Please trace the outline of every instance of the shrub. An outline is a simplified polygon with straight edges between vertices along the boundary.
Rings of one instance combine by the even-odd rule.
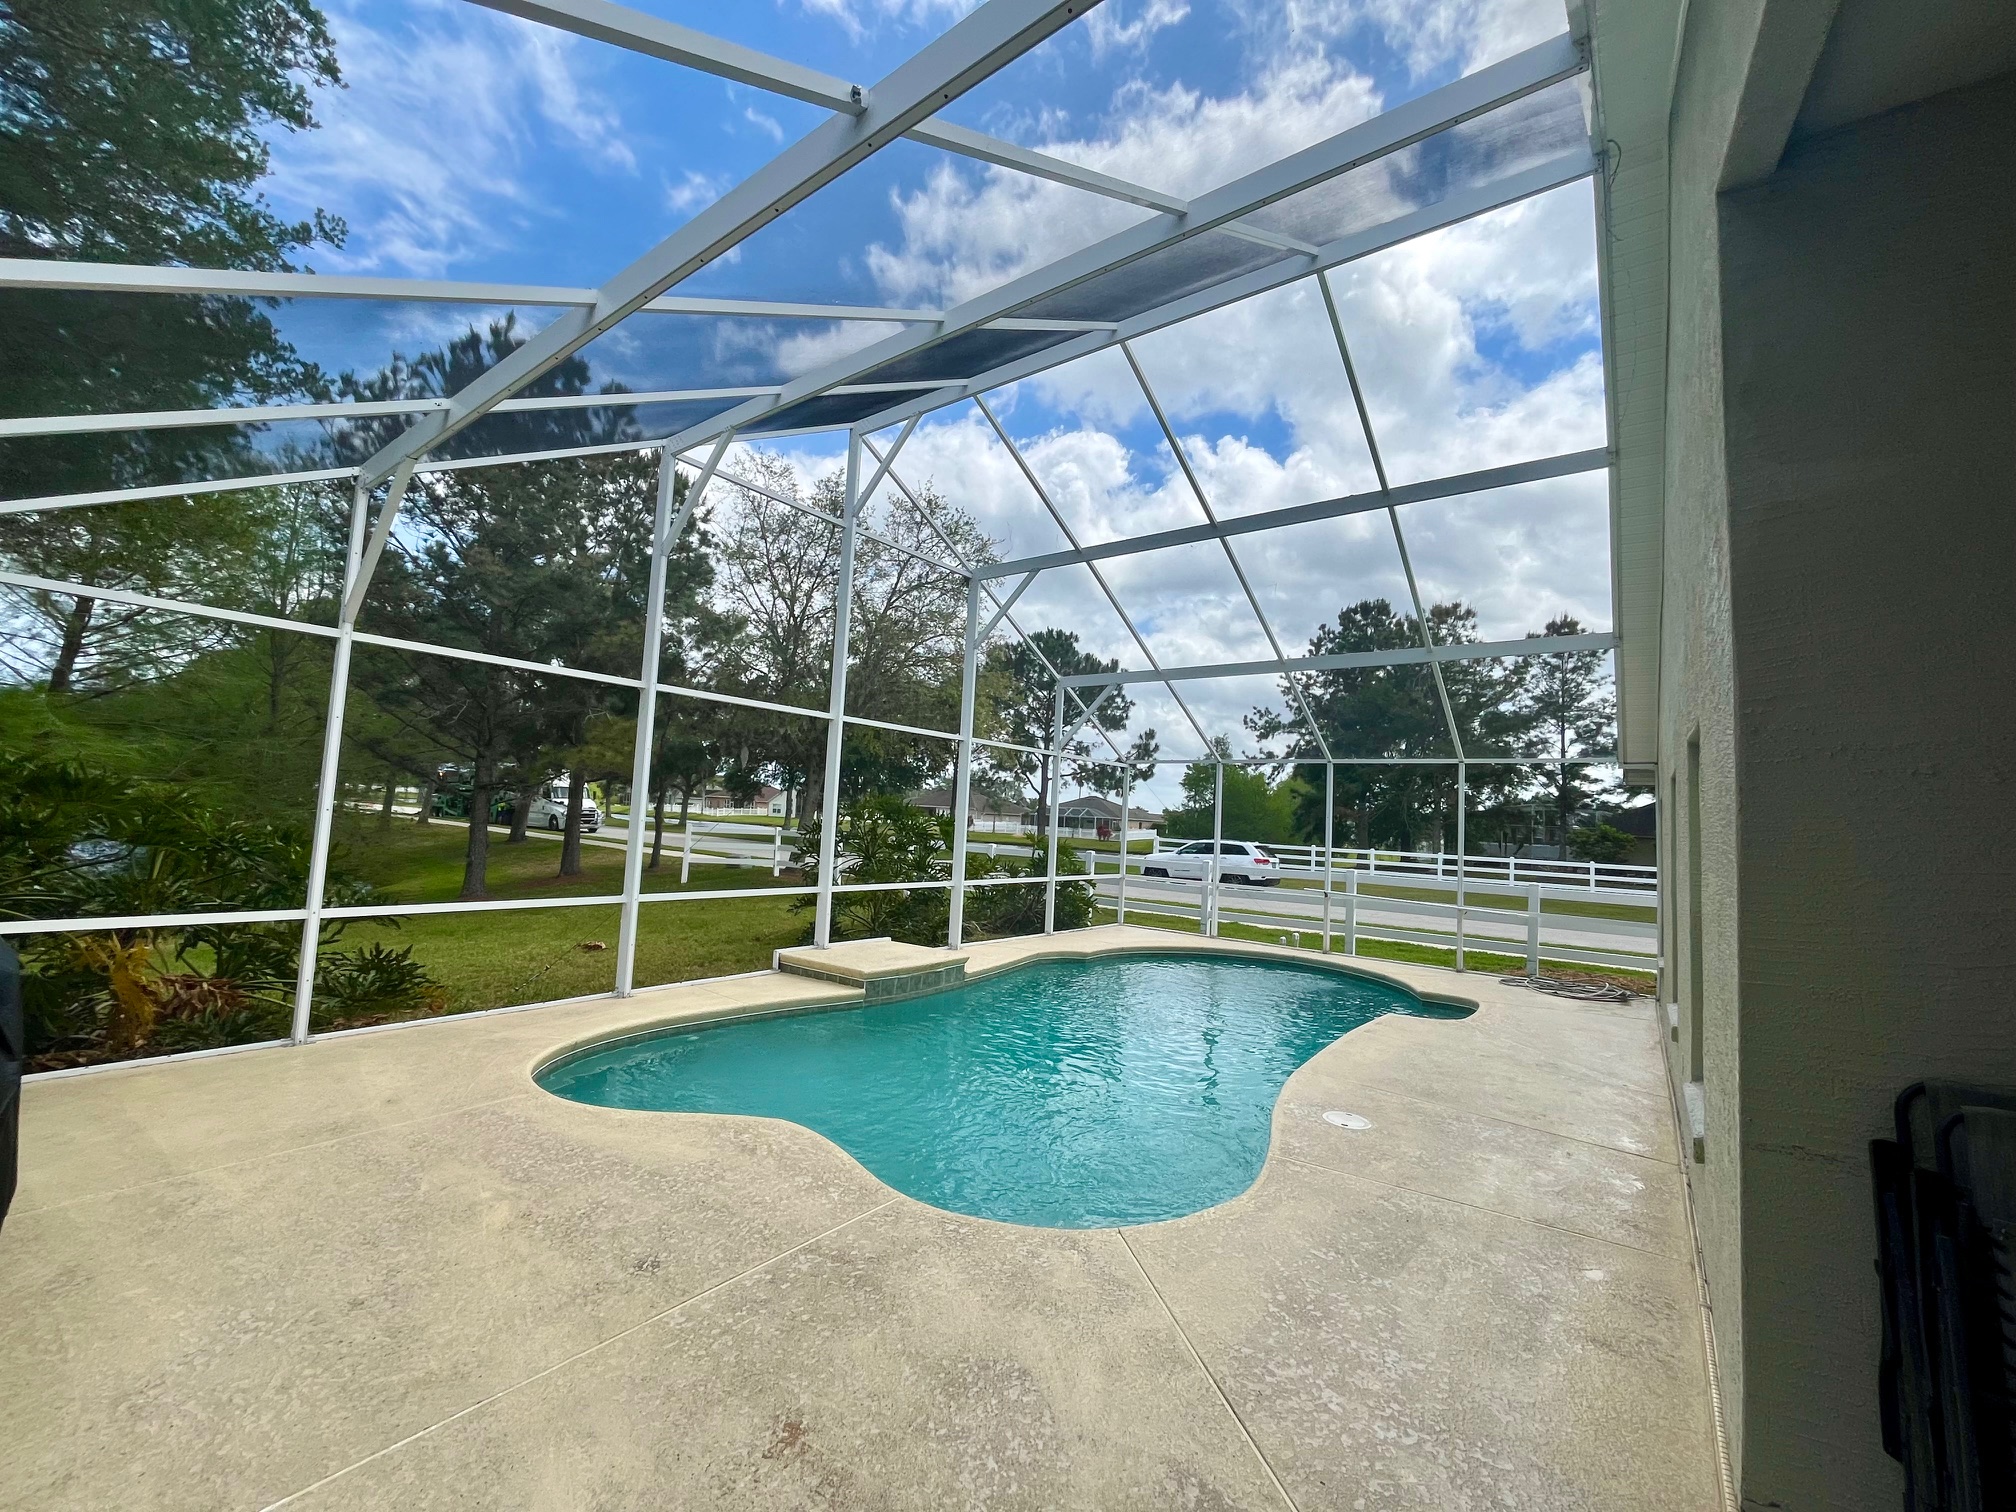
[[[909,882],[950,879],[951,821],[926,815],[898,797],[884,795],[842,806],[836,840],[840,882]],[[923,887],[835,895],[832,932],[835,940],[886,937],[911,944],[944,944],[949,933],[949,888]],[[968,888],[964,906],[965,935],[970,939],[1030,934],[1043,929],[1043,889],[1033,885]],[[1042,878],[1047,856],[991,858],[969,847],[966,860],[967,880],[1017,877]],[[1073,930],[1090,924],[1094,891],[1089,883],[1060,882],[1056,891],[1056,928]],[[816,870],[820,820],[804,823],[793,863],[809,874]],[[1058,853],[1059,874],[1085,870],[1077,849],[1060,841]],[[804,897],[793,906],[808,913],[816,909],[816,899]]]
[[[136,781],[87,760],[0,751],[0,918],[111,917],[300,907],[310,854],[304,837],[287,826],[229,815],[195,790],[169,783]],[[29,1058],[37,1069],[279,1038],[290,1029],[301,926],[287,922],[115,929],[85,934],[39,934],[20,937]],[[339,951],[343,921],[328,921],[320,936],[319,979],[333,982],[338,1004],[358,1000],[380,1013],[425,1011],[441,991],[405,950]],[[371,888],[331,867],[324,894],[331,904],[363,903],[373,896]]]
[[[1575,829],[1570,836],[1570,854],[1577,859],[1600,863],[1619,863],[1630,855],[1635,844],[1634,837],[1606,823],[1601,822]]]

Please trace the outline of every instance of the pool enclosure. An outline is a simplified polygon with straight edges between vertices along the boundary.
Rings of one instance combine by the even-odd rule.
[[[1537,966],[1542,889],[1573,884],[1596,898],[1648,898],[1651,870],[1534,864],[1512,836],[1477,856],[1475,814],[1541,807],[1522,784],[1615,763],[1614,747],[1536,737],[1499,717],[1524,667],[1573,655],[1596,683],[1623,683],[1618,636],[1601,625],[1537,628],[1595,583],[1607,619],[1613,451],[1596,318],[1602,161],[1591,138],[1586,38],[1532,39],[1309,142],[1224,167],[1182,165],[1185,192],[1108,173],[955,120],[962,98],[1041,91],[1061,38],[1099,9],[1083,0],[986,0],[877,81],[863,86],[601,0],[498,0],[492,8],[670,71],[693,70],[816,111],[811,127],[595,288],[21,259],[0,263],[0,287],[86,303],[109,320],[170,303],[259,311],[287,334],[468,329],[468,343],[424,374],[394,351],[380,378],[271,403],[230,382],[203,408],[95,413],[86,403],[0,420],[0,442],[73,486],[0,501],[0,513],[45,522],[103,509],[191,508],[251,489],[347,492],[347,533],[330,613],[272,613],[37,570],[31,549],[12,553],[0,583],[35,600],[303,638],[329,657],[304,894],[266,907],[5,920],[6,935],[298,923],[291,1039],[311,1037],[321,943],[331,922],[568,908],[614,910],[613,991],[637,991],[639,941],[693,904],[805,898],[816,945],[839,937],[838,910],[872,893],[943,895],[943,944],[973,937],[976,897],[1003,888],[1033,896],[1025,927],[1057,928],[1059,889],[1092,872],[1097,917],[1280,929],[1328,949],[1359,932],[1357,881],[1369,866],[1456,891],[1387,935],[1465,945],[1464,885],[1494,883],[1530,918],[1497,947]],[[487,668],[555,699],[587,699],[631,744],[607,787],[629,793],[619,891],[413,903],[332,892],[331,861],[343,816],[434,790],[360,753],[395,743],[359,714],[359,670],[371,662]],[[400,595],[456,526],[456,487],[544,486],[599,458],[656,469],[629,522],[636,600],[625,656],[515,656],[468,636],[414,634]],[[1449,390],[1412,409],[1410,342],[1433,332],[1375,271],[1421,245],[1488,264],[1492,239],[1448,240],[1523,214],[1545,221],[1526,241],[1585,271],[1592,313],[1559,362],[1587,402],[1565,418],[1521,411],[1512,391]],[[819,278],[769,277],[790,226],[844,227],[855,182],[864,202],[954,184],[945,213],[982,215],[991,190],[1028,218],[1021,248],[939,279],[939,304],[852,304],[798,297]],[[768,871],[755,887],[650,888],[646,816],[668,731],[720,716],[714,767],[780,777],[793,822],[816,818],[801,885],[784,885],[784,837],[715,850],[687,824],[684,859]],[[1308,895],[1291,918],[1246,888],[1151,889],[1124,857],[1141,808],[1185,809],[1209,838],[1240,839],[1226,784],[1254,771],[1297,779],[1308,810],[1286,856]],[[745,674],[755,652],[696,658],[674,645],[729,575],[786,555],[810,603],[819,666],[785,686]],[[861,795],[895,798],[930,781],[950,787],[949,848],[891,880],[865,880],[840,815]],[[1007,783],[1047,819],[1028,867],[976,868],[977,847],[1000,851],[975,809]],[[1117,849],[1073,857],[1055,822],[1068,783],[1117,804]],[[732,514],[748,553],[696,591],[680,574]],[[940,699],[900,707],[871,697],[908,659],[942,668]],[[1407,737],[1350,738],[1373,687],[1419,714]],[[1465,320],[1502,327],[1521,295],[1510,286],[1459,299]],[[1239,417],[1216,374],[1261,371],[1273,397]],[[1655,965],[1651,941],[1633,951],[1562,945],[1559,959]],[[937,617],[909,651],[885,622],[922,598]],[[1549,594],[1536,608],[1491,597],[1499,573]],[[479,803],[510,785],[493,761],[468,780]],[[1383,842],[1363,819],[1383,802],[1404,817]],[[1516,370],[1561,336],[1542,333],[1504,362]]]

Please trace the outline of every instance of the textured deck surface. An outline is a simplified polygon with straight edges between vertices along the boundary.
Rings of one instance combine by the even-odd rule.
[[[1572,1006],[1470,975],[1382,965],[1379,973],[1483,1006],[1464,1022],[1383,1017],[1323,1050],[1283,1088],[1266,1171],[1240,1199],[1182,1220],[1119,1231],[1034,1230],[948,1215],[891,1192],[825,1139],[788,1122],[585,1108],[539,1091],[531,1067],[586,1037],[684,1018],[860,1000],[859,992],[789,976],[751,978],[32,1085],[25,1095],[23,1188],[0,1240],[10,1302],[0,1320],[0,1507],[1073,1508],[1530,1509],[1705,1512],[1718,1506],[1695,1274],[1652,1009]],[[1052,951],[1183,943],[1145,930],[1103,929],[1058,938]],[[1045,949],[1041,940],[972,947],[976,975]],[[1366,1132],[1326,1124],[1329,1108],[1366,1114]]]

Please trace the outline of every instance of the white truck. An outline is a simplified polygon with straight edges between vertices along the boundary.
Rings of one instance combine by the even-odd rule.
[[[562,832],[566,824],[571,778],[564,777],[542,786],[534,796],[528,818],[528,826]],[[594,833],[599,830],[601,819],[598,807],[591,795],[583,794],[582,833]]]

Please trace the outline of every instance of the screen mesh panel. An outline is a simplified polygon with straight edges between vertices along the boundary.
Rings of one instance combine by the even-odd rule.
[[[869,383],[902,382],[942,382],[970,378],[1017,359],[1039,353],[1078,338],[1079,332],[980,329],[961,333],[925,349],[891,360],[861,375],[859,382]]]
[[[1448,198],[1452,193],[1534,166],[1587,145],[1588,133],[1577,81],[1567,80],[1425,139],[1391,155],[1320,183],[1247,216],[1253,224],[1320,245]]]
[[[1027,317],[1117,321],[1164,304],[1237,275],[1280,261],[1289,254],[1278,248],[1259,244],[1216,230],[1172,245],[1022,308],[1018,313]]]

